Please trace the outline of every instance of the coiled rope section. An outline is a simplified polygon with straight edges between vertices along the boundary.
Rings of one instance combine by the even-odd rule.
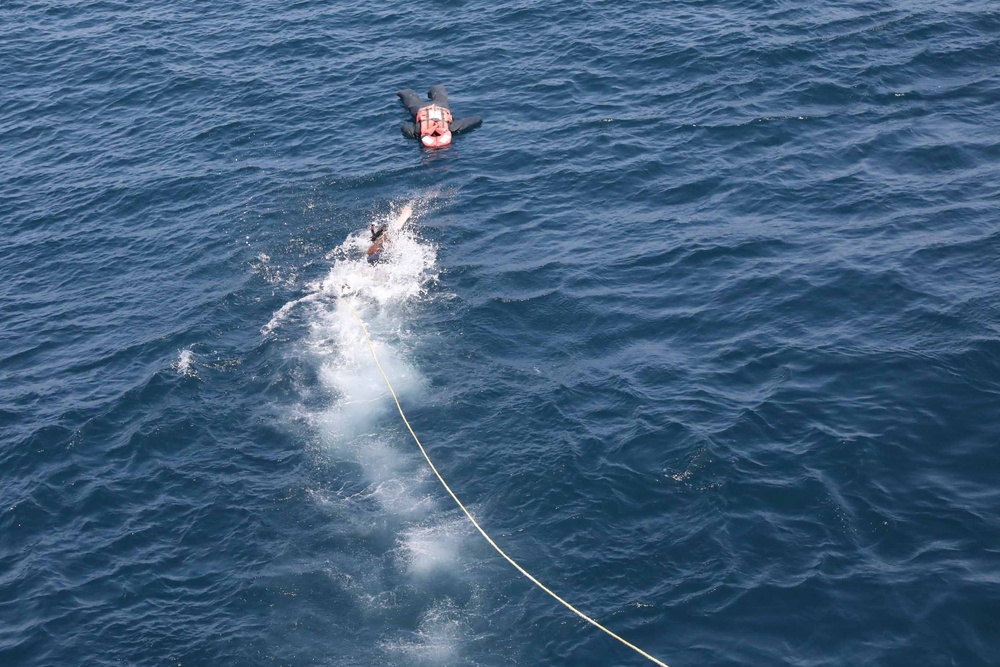
[[[548,588],[503,551],[479,524],[470,512],[452,490],[435,466],[406,417],[396,393],[381,364],[365,324],[348,298],[344,299],[360,326],[377,367],[385,382],[394,400],[400,416],[434,474],[451,497],[484,539],[509,563],[525,577],[550,596],[582,619],[654,663],[663,667],[669,666],[623,638],[582,612]]]

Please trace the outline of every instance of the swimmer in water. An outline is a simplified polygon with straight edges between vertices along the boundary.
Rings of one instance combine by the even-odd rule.
[[[383,261],[384,245],[390,241],[390,232],[393,234],[400,232],[405,224],[410,218],[413,212],[412,206],[408,204],[402,208],[394,221],[383,223],[378,226],[373,222],[370,227],[371,237],[371,244],[367,251],[366,256],[367,261],[371,266]]]
[[[386,234],[387,226],[383,223],[378,229],[373,222],[371,228],[371,239],[372,243],[367,252],[367,262],[372,265],[381,261],[384,248],[384,244],[388,239],[388,235]]]

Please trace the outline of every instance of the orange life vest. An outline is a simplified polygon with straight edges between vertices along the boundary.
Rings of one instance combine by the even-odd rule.
[[[433,104],[421,108],[417,113],[416,120],[418,124],[423,145],[429,147],[441,147],[449,145],[452,137],[449,126],[452,121],[452,116],[449,110],[443,107]]]

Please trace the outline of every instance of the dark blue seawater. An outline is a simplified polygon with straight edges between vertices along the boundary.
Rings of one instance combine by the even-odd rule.
[[[0,665],[448,665],[651,665],[560,607],[504,563],[473,530],[427,469],[383,385],[349,305],[363,317],[409,417],[442,473],[500,545],[559,594],[672,667],[757,665],[1000,666],[1000,5],[994,2],[561,1],[321,2],[3,1],[0,19]],[[394,92],[446,83],[456,117],[480,112],[486,123],[442,152],[427,153],[397,130],[406,115]],[[411,204],[416,212],[379,267],[363,262],[366,229]]]

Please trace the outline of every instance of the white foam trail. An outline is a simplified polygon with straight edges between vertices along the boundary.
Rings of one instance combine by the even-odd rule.
[[[314,361],[321,390],[331,397],[329,405],[317,411],[301,407],[317,436],[321,460],[358,468],[362,479],[345,478],[339,490],[312,490],[316,502],[360,538],[359,561],[338,572],[338,580],[374,618],[394,619],[408,607],[392,593],[398,577],[409,577],[419,582],[454,571],[468,530],[460,518],[434,522],[442,508],[441,497],[419,453],[413,449],[395,415],[394,405],[347,299],[364,321],[383,368],[391,378],[400,399],[411,404],[424,392],[425,382],[411,355],[421,342],[410,315],[437,279],[436,248],[417,233],[416,221],[429,200],[401,203],[376,220],[359,223],[358,230],[326,255],[332,263],[325,277],[306,286],[306,294],[283,305],[261,330],[265,337],[281,329],[294,311],[308,328],[303,347]],[[389,640],[381,648],[437,665],[456,661],[464,632],[459,613],[448,600],[439,600],[429,584],[416,582],[425,598],[417,632],[400,630],[408,638]],[[390,234],[381,263],[369,266],[364,255],[370,244],[368,226],[394,221],[408,204],[418,211],[408,224]],[[366,551],[387,537],[396,545],[387,549]]]
[[[401,653],[420,664],[428,664],[438,666],[454,664],[459,657],[459,651],[468,634],[468,629],[463,621],[464,613],[447,599],[438,603],[423,614],[418,628],[411,639],[387,645],[391,651]]]
[[[425,576],[437,571],[445,571],[453,569],[458,562],[460,548],[468,528],[461,517],[449,522],[435,525],[423,525],[412,527],[404,533],[400,541],[404,553],[402,559],[407,563],[410,573],[417,576]]]
[[[307,414],[326,452],[359,463],[386,510],[411,517],[415,509],[426,508],[426,502],[413,494],[424,474],[409,450],[399,448],[394,437],[398,426],[386,418],[391,399],[372,359],[363,332],[346,302],[347,298],[365,322],[384,368],[391,374],[398,392],[413,399],[422,391],[423,379],[408,357],[413,338],[407,316],[410,309],[437,279],[436,247],[419,236],[414,223],[433,200],[434,196],[393,204],[388,212],[358,224],[358,230],[326,256],[333,262],[325,277],[306,286],[306,294],[282,305],[260,331],[265,337],[279,330],[296,311],[309,329],[304,345],[316,362],[320,387],[334,399],[327,409]],[[368,265],[365,253],[370,244],[369,224],[388,224],[390,233],[380,264]],[[407,483],[392,483],[404,478]]]

